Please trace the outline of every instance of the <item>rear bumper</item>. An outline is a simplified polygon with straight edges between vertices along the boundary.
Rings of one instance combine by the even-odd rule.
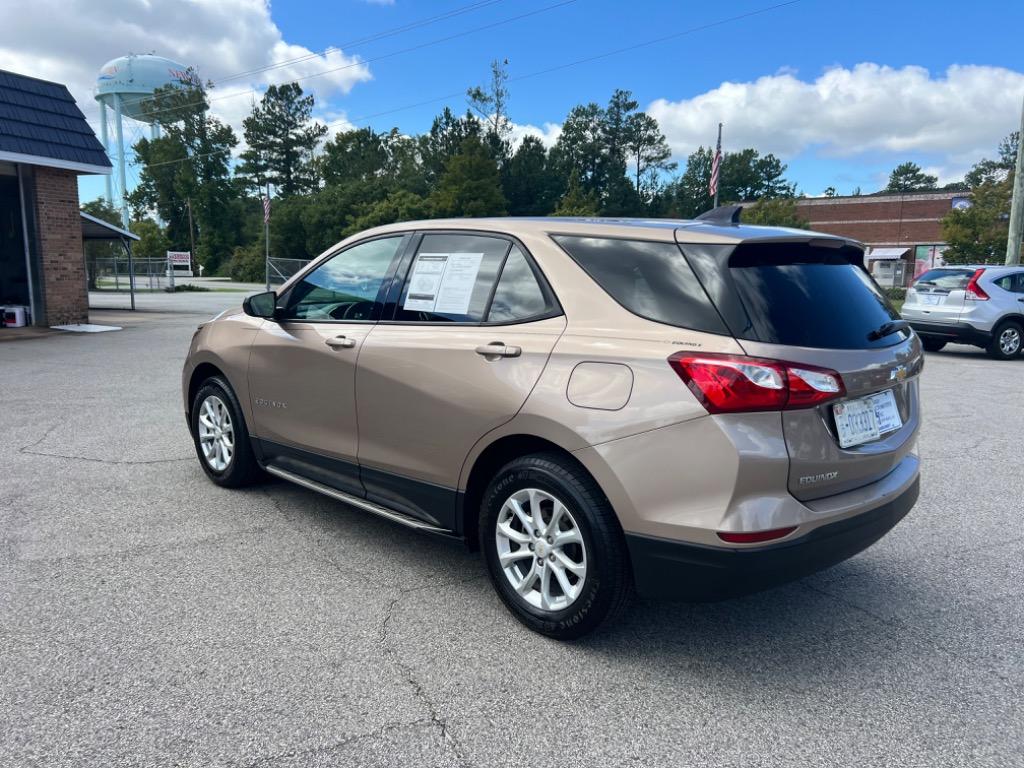
[[[950,342],[986,346],[991,340],[992,336],[991,332],[983,331],[965,323],[945,324],[929,323],[916,320],[908,320],[909,324],[919,335],[937,338]]]
[[[719,548],[626,533],[638,593],[647,597],[700,601],[716,601],[755,592],[805,576],[843,561],[871,546],[896,525],[912,508],[919,494],[919,479],[915,480],[897,497],[876,509],[815,528],[803,536],[779,544],[739,549]]]

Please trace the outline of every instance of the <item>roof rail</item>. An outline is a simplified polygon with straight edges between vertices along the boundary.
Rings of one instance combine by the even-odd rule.
[[[698,215],[695,220],[725,225],[738,225],[740,222],[740,217],[744,206],[742,205],[722,205]]]

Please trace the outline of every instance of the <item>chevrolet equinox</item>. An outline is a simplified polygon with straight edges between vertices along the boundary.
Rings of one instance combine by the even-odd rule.
[[[214,483],[232,488],[257,481],[263,471],[411,528],[460,539],[481,550],[491,581],[504,604],[529,628],[561,640],[581,636],[622,611],[633,594],[709,601],[749,593],[831,566],[875,543],[909,511],[918,496],[919,460],[913,451],[920,418],[918,379],[923,359],[921,343],[864,271],[862,246],[843,238],[799,230],[742,225],[737,207],[717,209],[694,221],[527,218],[422,221],[387,225],[350,237],[320,256],[276,291],[258,294],[197,329],[183,370],[184,407],[201,466]]]

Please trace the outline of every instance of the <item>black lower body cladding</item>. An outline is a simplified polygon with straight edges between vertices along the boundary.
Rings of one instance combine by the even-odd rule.
[[[919,479],[899,496],[875,509],[816,528],[805,535],[779,544],[739,549],[710,547],[626,533],[626,538],[632,562],[637,592],[644,597],[699,602],[711,602],[753,593],[797,579],[832,566],[870,547],[896,525],[912,508],[919,494]]]

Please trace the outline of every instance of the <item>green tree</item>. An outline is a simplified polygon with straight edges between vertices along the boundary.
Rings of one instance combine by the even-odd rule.
[[[969,188],[976,188],[986,181],[995,182],[1002,181],[1015,167],[1018,146],[1020,139],[1020,132],[1013,132],[1002,140],[997,150],[997,158],[993,160],[987,158],[980,161],[967,173],[964,180]]]
[[[254,243],[246,246],[238,246],[233,249],[231,257],[227,266],[227,271],[232,280],[243,282],[263,282],[266,276],[266,270],[265,253],[262,245]]]
[[[791,197],[795,195],[795,185],[783,178],[787,167],[778,157],[771,153],[761,156],[758,151],[752,148],[747,148],[735,153],[725,153],[722,160],[720,199],[743,202],[757,200],[764,198]]]
[[[134,218],[141,218],[150,212],[166,223],[166,231],[174,249],[188,249],[190,244],[187,203],[181,192],[187,184],[188,173],[183,171],[183,166],[190,163],[187,147],[176,137],[165,135],[155,139],[142,138],[134,145],[134,151],[141,168],[138,184],[128,197]]]
[[[313,95],[304,96],[302,88],[296,83],[287,83],[279,86],[270,84],[258,104],[253,104],[251,115],[243,120],[243,134],[248,147],[242,154],[238,172],[254,188],[262,191],[267,183],[274,184],[278,195],[285,197],[309,192],[316,187],[317,181],[313,156],[320,141],[327,132],[327,126],[312,122]]]
[[[487,147],[476,137],[469,137],[463,143],[459,152],[448,161],[435,190],[431,195],[429,201],[435,215],[442,217],[466,216],[475,217],[504,215],[507,210],[507,202],[502,191],[497,164]]]
[[[388,163],[388,153],[386,143],[387,134],[378,134],[371,128],[367,127],[337,134],[333,139],[326,142],[320,160],[320,174],[326,186],[348,183],[354,181],[366,181],[377,178],[383,174]]]
[[[810,226],[809,221],[800,216],[798,212],[796,198],[790,197],[768,198],[759,200],[753,205],[744,208],[742,215],[742,220],[745,224],[789,227],[799,229],[806,229]]]
[[[549,214],[554,208],[559,196],[559,187],[557,175],[550,166],[547,151],[540,139],[534,136],[525,136],[509,162],[503,185],[508,202],[509,214],[515,216],[532,216]]]
[[[1005,257],[1012,192],[1013,173],[998,181],[984,180],[970,192],[971,206],[965,209],[953,209],[942,219],[942,236],[949,246],[942,256],[948,263],[1002,263]]]
[[[1021,133],[1013,132],[1003,139],[998,146],[996,159],[982,159],[965,175],[965,184],[969,185],[971,205],[964,209],[952,209],[942,220],[943,239],[950,245],[942,256],[948,263],[1002,263],[1005,257],[1017,150]]]
[[[475,111],[484,127],[483,134],[484,139],[501,168],[508,159],[511,145],[509,139],[511,131],[511,122],[508,116],[509,91],[507,87],[508,77],[508,59],[491,61],[491,79],[486,85],[473,87],[467,90],[467,97],[471,110]]]
[[[479,139],[482,133],[480,122],[470,112],[459,118],[446,106],[441,114],[435,118],[428,133],[419,137],[419,156],[421,160],[421,170],[427,187],[432,189],[436,187],[447,167],[448,162],[460,152],[465,142],[471,138]]]
[[[632,115],[628,118],[626,126],[626,147],[630,161],[635,169],[635,186],[637,194],[647,200],[652,198],[657,189],[658,174],[675,170],[678,164],[671,161],[671,150],[656,120],[645,113],[641,112]]]
[[[561,177],[567,180],[575,173],[580,187],[597,198],[604,190],[607,167],[605,160],[605,112],[596,102],[573,107],[564,122],[558,139],[550,154],[553,165]]]
[[[629,91],[618,89],[613,92],[606,107],[593,103],[573,107],[563,124],[561,133],[549,156],[551,166],[561,183],[563,194],[567,191],[568,181],[573,172],[577,173],[580,189],[598,201],[600,212],[606,215],[644,215],[661,208],[663,201],[661,175],[676,168],[676,164],[670,161],[671,152],[656,120],[645,113],[637,111],[638,103]],[[627,186],[622,180],[628,176],[632,177]]]
[[[188,86],[167,86],[157,90],[144,106],[155,117],[165,133],[162,137],[151,140],[143,138],[134,146],[141,163],[138,186],[128,197],[138,219],[154,210],[160,219],[168,222],[167,234],[174,248],[189,249],[188,211],[191,207],[196,239],[196,261],[204,265],[208,274],[215,274],[239,240],[239,223],[234,202],[237,192],[230,175],[231,150],[238,142],[231,128],[209,114],[205,89],[196,80]]]
[[[824,191],[823,196],[827,198],[833,198],[838,196],[837,189],[833,186],[828,186]]]
[[[578,173],[573,171],[570,177],[566,193],[559,201],[553,215],[558,216],[585,217],[597,216],[599,206],[595,193],[586,191],[580,182]]]
[[[427,200],[409,191],[400,189],[390,193],[387,197],[362,207],[344,231],[344,237],[369,228],[397,222],[429,218],[432,212]]]
[[[615,89],[604,112],[601,129],[603,136],[604,153],[608,167],[608,172],[618,169],[625,173],[632,129],[630,123],[638,106],[630,91]]]
[[[901,193],[931,190],[936,187],[938,180],[936,176],[924,173],[916,163],[910,162],[904,162],[895,167],[890,175],[888,184],[884,191],[891,193]]]
[[[98,198],[81,204],[81,210],[86,213],[94,217],[120,228],[122,225],[121,213],[116,208],[103,198]]]
[[[168,239],[162,228],[153,219],[146,218],[131,222],[130,231],[139,236],[140,240],[132,244],[133,255],[137,258],[146,259],[164,259],[168,250],[172,250]]]
[[[766,198],[791,197],[795,195],[795,186],[784,178],[786,167],[777,157],[770,153],[763,156],[754,148],[746,148],[736,153],[723,153],[720,171],[719,186],[720,202],[750,202]],[[689,219],[713,207],[713,199],[709,188],[714,151],[710,148],[700,147],[688,157],[684,172],[675,184],[675,202],[673,207],[679,215]]]
[[[88,279],[88,289],[93,290],[98,289],[98,279],[101,266],[110,259],[122,257],[122,247],[119,242],[107,241],[86,241],[84,249]],[[81,205],[81,210],[90,215],[120,228],[122,224],[120,212],[108,202],[102,198],[97,198]]]

